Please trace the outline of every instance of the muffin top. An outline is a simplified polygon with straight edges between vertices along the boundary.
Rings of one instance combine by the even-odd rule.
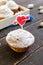
[[[14,1],[10,0],[11,1],[8,1],[6,5],[11,9],[18,9],[19,5]]]
[[[14,13],[7,7],[5,6],[0,6],[0,17],[2,17],[6,18],[7,16],[7,18],[13,16]]]
[[[6,38],[6,40],[8,43],[10,45],[18,48],[22,48],[30,46],[34,41],[34,36],[29,32],[25,30],[19,29],[12,31],[9,33],[8,34]]]

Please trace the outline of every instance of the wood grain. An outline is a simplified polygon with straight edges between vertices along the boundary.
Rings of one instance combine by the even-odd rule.
[[[41,48],[37,50],[37,51],[25,59],[25,60],[18,64],[16,65],[43,65],[43,45]]]
[[[1,39],[0,40],[1,45],[0,50],[0,56],[1,62],[0,60],[1,65],[14,65],[12,64],[16,65],[14,64],[20,62],[26,58],[28,57],[26,56],[29,56],[33,53],[43,45],[43,28],[38,28],[39,24],[41,21],[38,21],[38,22],[24,28],[27,30],[31,32],[35,37],[35,41],[33,45],[26,51],[28,52],[22,53],[17,53],[10,49],[10,48],[6,42],[5,37],[4,37]]]

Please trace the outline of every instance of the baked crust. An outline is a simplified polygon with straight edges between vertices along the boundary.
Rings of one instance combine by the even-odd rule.
[[[0,20],[6,19],[4,18],[0,18]]]
[[[11,46],[9,47],[16,52],[23,52],[27,51],[29,47],[22,48],[18,48]]]
[[[14,14],[21,11],[24,11],[24,9],[20,7],[16,8],[18,9],[13,9],[11,10],[15,13]]]

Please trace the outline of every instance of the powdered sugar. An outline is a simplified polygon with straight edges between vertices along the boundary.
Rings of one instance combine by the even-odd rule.
[[[33,45],[34,40],[34,36],[29,32],[25,30],[19,29],[12,31],[9,33],[8,34],[6,38],[7,41],[9,45],[13,45],[11,46],[22,48],[30,46],[32,43]],[[11,41],[15,40],[17,41],[11,42],[9,39],[13,40]],[[12,39],[12,37],[13,37],[13,38]]]
[[[13,1],[11,0],[9,1],[8,1],[6,5],[11,9],[15,9],[19,7],[20,6]]]
[[[5,6],[0,6],[0,17],[9,17],[13,16],[14,13],[7,7]]]

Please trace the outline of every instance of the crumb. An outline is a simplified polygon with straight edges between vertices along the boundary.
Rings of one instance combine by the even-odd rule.
[[[40,25],[41,26],[43,27],[43,22],[41,22]]]
[[[38,10],[39,8],[39,10],[43,9],[43,6],[39,6]]]
[[[27,8],[28,7],[30,9],[32,9],[34,6],[34,4],[28,4]]]
[[[38,12],[41,14],[43,14],[43,9]]]

